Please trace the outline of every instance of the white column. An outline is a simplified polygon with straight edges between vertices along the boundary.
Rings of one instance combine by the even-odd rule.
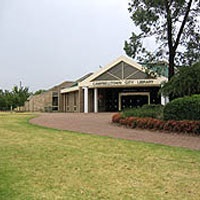
[[[169,103],[169,97],[165,96],[161,93],[161,105],[165,105],[164,106],[168,103]],[[163,86],[163,84],[161,84],[161,89]]]
[[[84,88],[84,113],[88,113],[88,87],[84,87],[83,90]]]
[[[98,89],[96,88],[94,88],[94,112],[97,113],[98,111]]]
[[[161,94],[161,105],[165,105],[169,102],[169,98],[164,96]]]
[[[170,102],[168,101],[170,101],[168,96],[166,97],[165,98],[165,102],[166,104]]]

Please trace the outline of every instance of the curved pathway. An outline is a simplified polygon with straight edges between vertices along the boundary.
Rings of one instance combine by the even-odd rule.
[[[97,113],[99,114],[91,113],[87,114],[81,113],[43,113],[38,117],[30,120],[30,124],[31,123],[47,127],[54,128],[61,130],[66,130],[79,132],[84,133],[94,134],[104,136],[108,136],[116,138],[146,142],[161,144],[172,146],[183,147],[196,150],[200,150],[200,137],[194,136],[176,134],[172,133],[172,134],[154,131],[142,130],[135,129],[131,129],[111,124],[111,120],[113,113]]]

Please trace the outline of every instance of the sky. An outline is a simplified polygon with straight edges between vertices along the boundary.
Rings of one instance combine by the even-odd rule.
[[[134,28],[128,9],[128,0],[34,0],[0,0],[0,89],[6,89],[10,90],[15,85],[19,85],[21,81],[23,85],[29,87],[30,91],[35,91],[41,89],[48,89],[64,81],[70,81],[75,80],[88,73],[98,70],[99,66],[103,66],[111,62],[120,56],[125,54],[123,48],[125,40],[128,40]]]

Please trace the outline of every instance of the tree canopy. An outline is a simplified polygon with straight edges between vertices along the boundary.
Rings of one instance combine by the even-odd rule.
[[[200,54],[200,21],[199,17],[200,13],[200,0],[132,0],[129,3],[129,7],[128,9],[131,14],[131,18],[138,29],[138,31],[133,32],[131,38],[130,36],[129,41],[125,41],[124,49],[127,55],[140,61],[153,61],[160,59],[167,58],[169,63],[169,80],[174,74],[174,68],[176,64],[193,65],[191,64],[199,60]],[[145,47],[143,43],[145,39],[150,37],[154,37],[158,46],[153,53]]]
[[[17,107],[23,106],[24,104],[24,103],[31,94],[28,87],[23,87],[20,83],[20,86],[14,86],[12,90],[11,91],[5,90],[0,90],[0,110],[10,110],[12,106],[13,109]]]
[[[175,75],[161,88],[161,92],[166,96],[170,96],[173,98],[188,96],[190,96],[194,94],[200,94],[200,62],[199,62],[190,67],[181,67]]]

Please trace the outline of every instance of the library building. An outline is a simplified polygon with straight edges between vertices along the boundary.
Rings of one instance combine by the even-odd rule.
[[[167,77],[162,73],[157,73],[152,66],[150,71],[145,65],[138,64],[131,59],[124,56],[122,56],[117,59],[104,67],[99,68],[97,72],[88,74],[85,76],[74,82],[70,86],[60,90],[62,100],[61,111],[66,112],[82,112],[86,113],[91,112],[97,113],[98,112],[115,112],[120,111],[124,109],[129,108],[139,107],[145,104],[161,104],[165,105],[169,100],[158,93],[163,83],[167,81]],[[167,66],[162,65],[161,70],[167,71]]]

